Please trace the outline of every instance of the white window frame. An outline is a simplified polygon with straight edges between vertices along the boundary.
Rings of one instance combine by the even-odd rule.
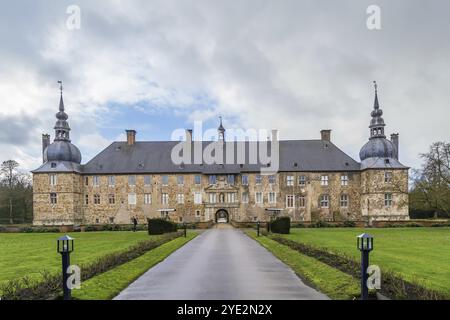
[[[182,193],[178,193],[177,196],[177,203],[180,204],[184,204],[184,194]]]
[[[294,186],[294,176],[292,175],[287,175],[286,178],[286,186]]]
[[[286,208],[294,208],[295,204],[295,196],[291,194],[287,195],[286,196]]]
[[[268,179],[269,184],[276,184],[276,175],[270,175],[269,174]]]
[[[298,185],[301,186],[306,186],[306,176],[304,175],[300,175],[298,178]]]
[[[269,192],[268,195],[268,202],[271,204],[276,204],[276,192]]]
[[[202,204],[202,193],[200,192],[195,192],[194,195],[194,204]]]
[[[100,186],[100,176],[93,176],[93,186],[96,187]]]
[[[210,192],[208,198],[209,196],[209,203],[217,203],[217,194],[215,193]]]
[[[57,200],[58,196],[57,193],[52,192],[52,194],[51,192],[49,196],[50,198],[50,204],[52,205],[56,205],[58,202],[58,198]]]
[[[108,177],[108,186],[111,187],[115,186],[115,176],[111,175],[109,176]]]
[[[349,198],[348,194],[342,194],[340,197],[340,207],[344,208],[348,208],[349,204]]]
[[[201,176],[202,175],[195,175],[194,178],[194,184],[197,185],[201,185],[201,179],[202,181]],[[199,178],[197,182],[197,177]]]
[[[320,208],[329,208],[329,195],[327,194],[323,194],[322,196],[321,194],[319,200]]]
[[[167,175],[162,175],[161,178],[161,183],[163,186],[167,186],[169,183],[169,176]],[[167,181],[164,181],[166,177]]]
[[[246,175],[242,175],[241,179],[242,181],[242,185],[248,185],[249,183],[249,176],[245,174]]]
[[[385,193],[384,196],[384,206],[387,207],[392,207],[393,203],[393,194],[391,193]]]
[[[100,194],[94,194],[93,197],[93,201],[94,205],[100,205],[101,203],[101,198]]]
[[[184,184],[184,176],[182,175],[178,175],[177,178],[177,183],[179,186],[183,186]]]
[[[242,195],[242,203],[249,203],[249,193],[247,192],[243,192]]]
[[[128,185],[131,186],[135,186],[136,184],[136,175],[129,175],[128,178]],[[135,178],[132,178],[133,177]]]
[[[258,185],[262,184],[262,179],[263,179],[261,174],[257,174],[256,176],[255,174],[255,184]]]
[[[168,205],[169,203],[169,194],[167,193],[162,193],[161,196],[161,204],[164,205]]]
[[[347,174],[343,174],[342,176],[341,174],[341,186],[347,186],[349,181],[348,175]]]
[[[329,184],[329,179],[328,175],[321,175],[321,186],[328,186]]]
[[[262,204],[263,202],[263,192],[255,192],[255,203],[258,204]],[[258,200],[258,195],[260,196]]]
[[[128,204],[131,205],[136,205],[136,193],[129,193],[128,196]]]
[[[115,194],[108,194],[108,204],[115,204]]]
[[[393,177],[393,173],[390,171],[386,171],[384,174],[384,182],[387,183],[392,183]]]
[[[299,196],[298,199],[298,204],[300,208],[305,208],[306,206],[306,197],[304,196]]]
[[[150,193],[145,193],[144,196],[144,204],[151,204],[152,202],[152,194]]]
[[[50,185],[52,186],[56,186],[57,184],[57,175],[55,174],[51,174],[49,175],[50,179],[49,177],[50,181]]]
[[[151,186],[152,184],[152,176],[150,175],[145,175],[144,178],[144,186]]]

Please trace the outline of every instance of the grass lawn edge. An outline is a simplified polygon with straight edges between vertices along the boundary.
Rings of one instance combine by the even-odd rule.
[[[341,300],[351,300],[358,299],[360,292],[359,281],[351,276],[328,265],[316,259],[303,254],[264,236],[257,237],[256,232],[247,230],[245,233],[273,254],[277,258],[290,267],[302,281],[314,288],[325,294],[332,299]]]
[[[110,300],[116,296],[130,284],[151,268],[165,259],[174,252],[196,237],[197,233],[193,232],[189,232],[186,237],[179,237],[163,244],[128,262],[106,272],[82,282],[81,289],[72,291],[73,298],[79,300]]]

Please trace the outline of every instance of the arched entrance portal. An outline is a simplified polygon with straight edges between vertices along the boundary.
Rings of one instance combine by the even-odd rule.
[[[216,223],[228,223],[229,221],[229,215],[227,211],[223,209],[221,209],[217,211],[215,217]]]

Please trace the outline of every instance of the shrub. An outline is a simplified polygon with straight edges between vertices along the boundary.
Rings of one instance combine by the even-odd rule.
[[[177,224],[170,221],[163,219],[158,218],[154,219],[148,219],[148,231],[149,235],[156,235],[165,233],[170,232],[176,232],[177,230]]]
[[[355,227],[356,225],[356,223],[355,222],[350,220],[347,220],[343,222],[343,227]]]
[[[330,225],[324,221],[320,220],[316,222],[312,224],[311,223],[311,227],[316,228],[322,228],[329,227]]]
[[[409,227],[422,227],[424,226],[418,223],[409,223],[404,226]]]
[[[270,223],[270,230],[274,233],[285,234],[289,234],[290,232],[290,217],[279,217]]]

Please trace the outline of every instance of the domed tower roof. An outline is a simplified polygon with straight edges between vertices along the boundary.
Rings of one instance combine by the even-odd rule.
[[[369,141],[361,148],[359,155],[362,162],[361,169],[369,168],[392,167],[404,167],[397,159],[398,154],[396,145],[391,141],[387,139],[384,133],[384,129],[385,125],[383,117],[382,119],[383,112],[380,108],[378,99],[377,88],[377,84],[374,80],[375,95],[373,111],[370,113],[372,118],[369,125],[370,133]]]
[[[81,154],[79,150],[76,146],[71,143],[69,132],[70,132],[70,127],[67,121],[68,116],[65,111],[62,93],[63,88],[62,86],[62,82],[58,81],[60,84],[60,97],[59,110],[56,114],[57,121],[56,121],[54,129],[55,129],[55,135],[54,142],[47,147],[44,151],[44,161],[65,161],[72,162],[77,164],[81,164]]]

